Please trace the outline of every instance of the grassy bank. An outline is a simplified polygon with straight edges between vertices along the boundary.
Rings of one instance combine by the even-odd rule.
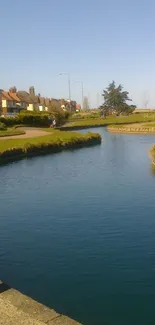
[[[125,133],[144,134],[142,133],[149,134],[155,134],[155,126],[152,126],[152,123],[148,124],[144,123],[135,123],[137,124],[119,125],[112,125],[108,126],[108,131],[115,133]]]
[[[65,149],[83,147],[95,144],[101,144],[101,138],[99,134],[91,133],[84,134],[54,130],[49,135],[26,139],[9,139],[0,141],[0,162],[4,163],[3,162],[29,156],[38,155],[47,153],[51,153],[61,151]]]
[[[155,145],[153,145],[149,153],[150,155],[151,160],[152,158],[152,162],[154,163],[155,166]]]
[[[113,117],[108,117],[105,119],[100,118],[88,119],[79,120],[73,121],[64,125],[61,129],[69,130],[86,128],[97,127],[112,125],[129,124],[133,123],[150,122],[155,122],[155,113],[151,113],[147,114],[135,114],[127,116],[121,116],[117,117],[111,116]]]
[[[0,137],[12,136],[16,135],[20,135],[25,134],[25,131],[18,128],[13,127],[11,128],[7,128],[6,130],[2,131],[0,131]]]

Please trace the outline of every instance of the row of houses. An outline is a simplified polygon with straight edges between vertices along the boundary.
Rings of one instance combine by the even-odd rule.
[[[40,94],[36,95],[34,87],[29,87],[29,92],[25,91],[17,91],[16,87],[12,87],[8,91],[0,90],[0,113],[3,115],[15,114],[20,112],[21,110],[36,111],[50,111],[53,105],[58,108],[60,108],[63,110],[68,110],[75,111],[80,109],[80,105],[77,105],[76,101],[70,101],[62,99],[46,98],[41,96]]]

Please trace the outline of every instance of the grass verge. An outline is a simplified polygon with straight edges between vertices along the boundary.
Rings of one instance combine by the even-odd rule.
[[[108,117],[105,119],[99,118],[79,120],[73,121],[64,125],[61,129],[68,130],[81,129],[85,128],[102,127],[100,126],[117,125],[124,124],[139,123],[154,122],[155,124],[155,113],[146,114],[148,113],[144,114],[135,114],[128,116],[121,116],[117,117],[111,116],[113,117]]]
[[[144,123],[126,124],[112,125],[108,126],[108,131],[115,133],[131,133],[144,134],[142,133],[149,134],[155,134],[155,126],[151,121],[149,125],[149,123]]]
[[[25,131],[18,128],[12,127],[14,128],[8,128],[7,130],[1,131],[0,132],[0,137],[12,136],[16,135],[20,135],[25,134]]]
[[[3,163],[11,160],[12,161],[23,157],[34,156],[47,153],[52,153],[64,150],[65,149],[69,149],[83,147],[91,145],[100,144],[101,142],[101,136],[98,134],[89,132],[86,134],[77,133],[54,130],[49,135],[31,138],[25,139],[9,139],[5,140],[5,139],[0,142],[0,162]]]

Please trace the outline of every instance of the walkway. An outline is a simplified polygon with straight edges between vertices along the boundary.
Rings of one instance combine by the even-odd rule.
[[[26,132],[25,134],[12,136],[0,137],[0,140],[13,139],[19,139],[30,138],[35,137],[48,135],[49,133],[46,131],[42,130],[38,128],[22,127],[21,129],[25,131]]]

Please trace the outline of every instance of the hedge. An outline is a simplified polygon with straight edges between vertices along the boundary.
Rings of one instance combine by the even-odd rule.
[[[1,122],[0,123],[0,131],[5,131],[7,129],[5,124]]]
[[[31,112],[33,113],[26,112],[18,114],[14,117],[0,117],[0,123],[2,123],[6,126],[8,127],[16,125],[20,125],[39,126],[45,127],[50,125],[52,120],[55,118],[58,126],[61,125],[66,122],[69,116],[69,113],[67,112],[63,112],[59,111],[61,112],[42,113],[36,112]]]

